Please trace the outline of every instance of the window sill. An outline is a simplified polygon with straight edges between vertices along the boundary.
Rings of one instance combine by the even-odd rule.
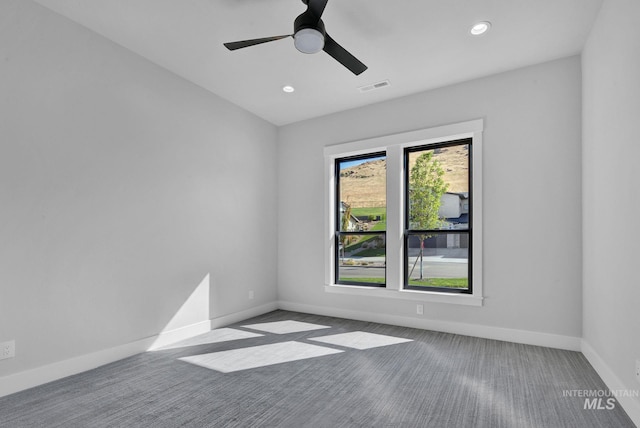
[[[483,306],[483,297],[466,294],[440,293],[427,291],[405,290],[394,290],[383,288],[343,285],[325,285],[325,292],[332,293],[362,296],[367,296],[415,301],[441,303],[454,304],[470,306]]]

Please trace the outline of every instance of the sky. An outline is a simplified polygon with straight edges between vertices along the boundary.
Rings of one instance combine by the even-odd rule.
[[[369,158],[353,160],[352,161],[340,162],[340,170],[346,169],[355,166],[368,162],[374,161],[382,159],[385,159],[385,156],[381,156],[377,157]]]

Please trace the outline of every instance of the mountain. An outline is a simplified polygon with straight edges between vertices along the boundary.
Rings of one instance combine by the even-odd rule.
[[[386,160],[380,159],[343,169],[340,174],[340,182],[341,200],[349,204],[353,207],[386,207]],[[449,184],[448,192],[468,192],[468,150],[462,146],[435,149],[433,158],[440,162],[445,172],[444,179]],[[411,153],[409,160],[410,168],[412,168],[421,152]]]

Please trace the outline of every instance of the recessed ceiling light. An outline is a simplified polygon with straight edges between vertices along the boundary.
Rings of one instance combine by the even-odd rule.
[[[470,32],[471,34],[476,36],[481,35],[485,33],[490,29],[491,25],[491,23],[487,21],[483,21],[475,24],[471,27]]]
[[[283,86],[282,90],[287,93],[291,93],[295,91],[295,88],[293,86],[287,85],[285,86]]]

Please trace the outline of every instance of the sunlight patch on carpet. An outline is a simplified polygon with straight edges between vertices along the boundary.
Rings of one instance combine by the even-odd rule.
[[[221,372],[226,373],[273,365],[288,362],[312,358],[344,352],[343,351],[310,344],[292,341],[287,342],[263,345],[192,356],[179,358],[179,360],[196,365]]]
[[[192,337],[158,349],[159,350],[165,350],[194,346],[217,343],[252,338],[264,336],[261,334],[228,328],[219,328],[200,335]]]
[[[303,322],[290,320],[271,322],[247,325],[241,326],[243,327],[255,330],[278,334],[285,334],[299,332],[316,330],[330,328],[329,326],[326,326]]]
[[[308,340],[316,341],[361,350],[403,343],[412,341],[411,339],[407,339],[390,336],[359,331],[312,338]]]

